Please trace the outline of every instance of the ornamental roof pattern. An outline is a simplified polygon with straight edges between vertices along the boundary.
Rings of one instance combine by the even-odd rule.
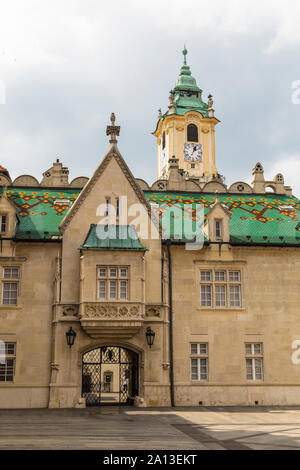
[[[231,242],[238,244],[277,244],[281,245],[290,244],[300,244],[300,233],[297,228],[300,221],[300,201],[294,197],[284,195],[270,194],[257,195],[253,194],[246,195],[230,194],[188,193],[169,193],[149,192],[149,191],[144,194],[153,203],[158,204],[156,211],[159,217],[163,218],[163,213],[170,206],[181,208],[181,212],[172,216],[174,221],[170,228],[172,237],[172,230],[176,230],[176,224],[182,224],[182,218],[186,218],[190,219],[196,223],[201,221],[201,217],[206,214],[215,203],[217,198],[231,216],[229,224]],[[200,208],[203,204],[204,214]]]
[[[203,204],[205,216],[216,201],[217,196],[220,202],[228,211],[231,217],[229,223],[231,242],[238,244],[259,244],[300,245],[300,232],[296,226],[300,226],[300,200],[292,196],[269,193],[260,195],[256,194],[224,194],[164,192],[145,191],[144,193],[149,202],[155,204],[154,209],[161,219],[169,206],[177,210],[169,227],[171,239],[177,224],[178,225],[186,218],[195,223],[200,222],[203,215],[199,206]],[[81,190],[72,189],[32,188],[8,187],[7,196],[17,209],[18,222],[15,239],[29,239],[42,240],[54,238],[61,236],[59,225],[63,218],[79,195]]]
[[[11,187],[7,189],[7,197],[13,203],[17,209],[18,224],[15,236],[18,239],[50,239],[54,237],[60,236],[59,224],[79,194],[81,190],[69,189],[55,189],[21,188]]]

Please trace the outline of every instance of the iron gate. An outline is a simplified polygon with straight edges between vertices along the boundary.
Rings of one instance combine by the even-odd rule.
[[[135,396],[138,395],[138,355],[134,352],[125,348],[113,346],[102,346],[102,347],[91,350],[83,354],[82,367],[82,395],[86,400],[88,406],[104,404],[132,404]],[[109,382],[107,377],[110,377]]]

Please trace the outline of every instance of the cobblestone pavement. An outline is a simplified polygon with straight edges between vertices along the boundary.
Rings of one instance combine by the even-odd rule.
[[[48,449],[96,449],[100,450],[111,449],[157,449],[215,450],[282,449],[300,449],[300,407],[269,407],[241,408],[228,407],[196,408],[151,408],[115,407],[104,406],[99,408],[51,410],[47,409],[19,410],[0,410],[0,449]]]

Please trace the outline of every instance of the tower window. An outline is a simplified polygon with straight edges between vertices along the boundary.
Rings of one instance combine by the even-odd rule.
[[[222,236],[222,222],[220,220],[216,220],[215,223],[215,234],[216,238],[221,238]]]
[[[5,215],[0,215],[0,219],[1,233],[5,233],[7,228],[7,216]]]
[[[197,126],[193,124],[189,124],[187,127],[187,140],[193,142],[198,142],[198,130]]]
[[[166,144],[166,139],[165,132],[163,132],[162,141],[162,149],[164,149]]]

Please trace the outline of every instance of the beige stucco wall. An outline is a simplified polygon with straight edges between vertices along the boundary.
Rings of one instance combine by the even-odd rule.
[[[256,400],[261,404],[300,404],[300,366],[292,363],[292,342],[300,337],[300,320],[299,315],[300,293],[299,289],[300,271],[300,252],[294,248],[234,247],[227,249],[223,246],[221,256],[215,248],[205,248],[198,252],[189,252],[180,247],[172,247],[174,299],[174,354],[176,393],[176,405],[197,405],[201,401],[206,405],[253,405]],[[242,307],[235,309],[200,308],[200,280],[199,273],[201,269],[240,269],[242,274]],[[190,354],[190,345],[192,343],[207,342],[209,346],[209,382],[195,382],[191,381]],[[245,350],[245,342],[262,342],[264,351],[264,380],[260,382],[246,381]]]
[[[20,266],[20,286],[18,302],[18,306],[0,306],[0,341],[16,342],[16,365],[14,383],[0,382],[0,408],[13,408],[48,407],[50,373],[52,322],[53,285],[55,271],[56,259],[59,248],[58,244],[17,243],[14,248],[15,256],[6,258],[6,251],[12,251],[8,246],[4,248],[0,256],[0,266]]]

